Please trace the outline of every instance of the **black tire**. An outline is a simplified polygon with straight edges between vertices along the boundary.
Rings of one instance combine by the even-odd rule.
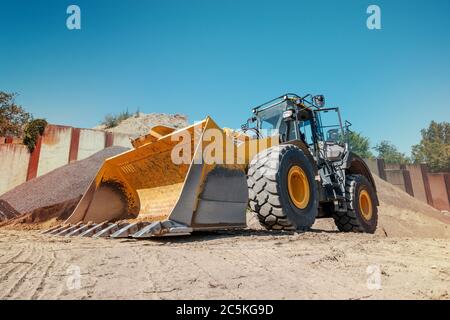
[[[249,193],[249,206],[252,212],[256,214],[261,225],[270,230],[304,230],[308,229],[313,225],[318,213],[318,187],[314,175],[312,165],[301,149],[294,145],[289,144],[271,147],[256,155],[250,163],[247,178]],[[288,188],[288,173],[292,166],[298,166],[305,172],[310,189],[310,195],[307,206],[303,209],[299,209],[292,201],[289,195]]]
[[[347,232],[357,232],[374,233],[376,229],[378,218],[376,200],[376,194],[372,185],[365,176],[356,174],[354,175],[348,175],[346,178],[346,198],[348,210],[347,212],[334,212],[333,217],[336,225],[340,231]],[[370,219],[365,218],[360,208],[359,199],[360,194],[363,190],[367,191],[370,197],[372,205],[372,213]]]

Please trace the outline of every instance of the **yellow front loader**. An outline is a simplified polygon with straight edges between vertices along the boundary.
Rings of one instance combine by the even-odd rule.
[[[163,126],[157,126],[151,129],[149,134],[132,141],[133,149],[106,160],[72,214],[63,225],[46,231],[47,234],[72,236],[76,235],[102,237],[130,237],[141,238],[166,235],[184,235],[196,230],[208,230],[246,227],[246,211],[248,204],[248,192],[246,174],[249,159],[278,139],[252,140],[246,135],[236,139],[232,131],[220,129],[210,117],[201,122],[179,130]]]
[[[307,95],[303,97],[292,94],[287,94],[253,109],[253,116],[242,127],[242,133],[219,128],[210,117],[201,122],[179,130],[163,126],[156,126],[146,135],[132,141],[133,149],[106,160],[71,216],[61,225],[44,232],[49,234],[66,236],[125,237],[143,238],[170,235],[185,235],[197,230],[245,228],[247,208],[255,215],[263,226],[270,230],[302,230],[310,228],[318,217],[332,217],[338,229],[345,232],[375,232],[378,217],[377,212],[378,200],[375,183],[369,169],[362,159],[350,151],[346,138],[349,125],[343,126],[338,108],[324,108],[324,97]],[[335,113],[337,123],[326,124],[322,113]]]

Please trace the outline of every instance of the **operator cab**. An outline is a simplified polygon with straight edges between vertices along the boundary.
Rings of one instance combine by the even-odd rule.
[[[319,143],[319,147],[322,151],[328,161],[334,162],[343,160],[344,156],[346,152],[345,133],[342,127],[340,115],[338,108],[329,108],[325,109],[320,109],[320,116],[318,116],[319,126],[319,134],[321,138]]]
[[[342,126],[339,108],[323,108],[325,104],[325,99],[322,95],[314,96],[309,95],[302,97],[292,94],[288,94],[272,100],[253,109],[254,117],[250,119],[244,127],[248,130],[250,122],[256,122],[256,126],[254,129],[260,137],[269,136],[279,134],[280,138],[280,143],[285,143],[296,140],[304,143],[316,158],[324,158],[329,161],[333,162],[342,160],[346,152],[345,133]]]

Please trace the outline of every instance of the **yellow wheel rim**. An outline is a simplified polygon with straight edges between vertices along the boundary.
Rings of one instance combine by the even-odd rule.
[[[373,212],[372,201],[370,196],[367,190],[362,190],[359,195],[359,207],[362,215],[366,220],[370,220],[372,216]]]
[[[308,179],[303,169],[296,165],[291,167],[288,173],[288,190],[290,198],[296,207],[300,209],[304,209],[308,206],[310,199],[310,188],[309,184]]]

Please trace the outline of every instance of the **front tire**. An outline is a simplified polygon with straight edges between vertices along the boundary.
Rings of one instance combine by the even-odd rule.
[[[340,231],[347,232],[357,232],[374,233],[377,227],[378,215],[376,201],[376,194],[374,188],[364,175],[347,175],[345,188],[346,190],[347,212],[334,212],[333,217],[336,225]]]
[[[252,212],[256,214],[261,225],[270,230],[307,230],[314,224],[318,211],[318,187],[314,177],[314,173],[312,165],[301,149],[294,145],[289,144],[269,148],[258,154],[250,163],[248,173],[249,205]]]

